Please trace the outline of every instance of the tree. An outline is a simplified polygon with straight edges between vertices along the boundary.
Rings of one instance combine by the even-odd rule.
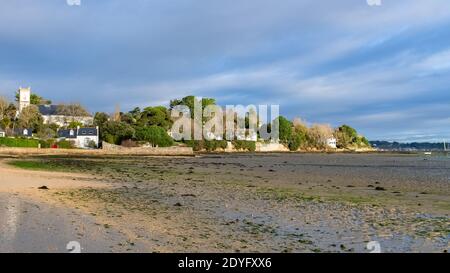
[[[150,143],[152,146],[157,147],[155,146],[162,147],[167,147],[172,146],[173,142],[172,138],[169,136],[164,128],[154,125],[147,127],[143,127],[136,129],[136,139],[140,141],[144,141]]]
[[[44,98],[34,93],[30,95],[30,104],[34,105],[51,104],[52,102],[52,101],[48,99],[44,99]],[[16,92],[15,99],[17,102],[20,99],[19,92]]]
[[[5,117],[6,113],[6,111],[8,108],[9,104],[8,100],[4,97],[1,97],[0,95],[0,120],[1,120]]]
[[[356,130],[353,128],[347,125],[341,125],[336,131],[337,142],[337,146],[340,148],[347,148],[348,146],[356,143],[358,139],[358,135]]]
[[[103,127],[103,126],[109,119],[109,115],[107,113],[101,112],[96,112],[94,116],[94,125],[96,126]]]
[[[290,150],[297,150],[302,147],[305,148],[307,147],[307,142],[308,128],[305,121],[304,121],[300,118],[295,118],[293,122],[293,129],[291,141],[290,146]]]
[[[82,106],[78,103],[74,103],[70,104],[61,104],[57,106],[57,114],[72,117],[79,117],[90,116],[89,112]]]
[[[101,132],[100,137],[106,142],[120,145],[123,140],[132,139],[134,135],[135,131],[135,130],[132,126],[128,124],[123,122],[112,121],[108,121],[103,124],[103,125],[100,130]]]
[[[139,107],[135,107],[134,109],[129,112],[134,118],[138,120],[140,118],[141,112],[140,108]]]
[[[279,116],[278,118],[279,124],[279,138],[282,144],[288,145],[290,140],[291,140],[292,134],[292,122],[291,122],[284,117],[283,116]]]
[[[70,129],[77,129],[75,128],[80,127],[84,125],[81,122],[77,121],[72,121],[68,124],[67,128]]]
[[[120,105],[117,104],[115,107],[115,110],[111,117],[112,117],[113,122],[114,121],[121,121],[121,118],[122,114],[120,110]]]
[[[191,117],[192,118],[194,118],[194,108],[196,97],[191,95],[192,96],[187,96],[181,99],[177,99],[173,100],[170,101],[170,109],[172,110],[175,106],[182,105],[186,106],[190,109]],[[210,105],[214,105],[216,104],[216,100],[212,98],[202,98],[201,103],[202,107],[202,111],[204,110],[206,106]]]
[[[140,113],[140,117],[137,121],[138,126],[150,126],[155,125],[164,128],[165,130],[169,130],[172,124],[170,113],[166,107],[161,106],[157,106],[155,107],[148,107],[144,109],[142,113]]]
[[[23,111],[19,114],[18,121],[18,126],[21,128],[33,128],[34,130],[38,130],[38,128],[42,126],[43,122],[43,119],[36,105],[31,105],[21,110]]]
[[[327,140],[333,136],[333,130],[329,124],[314,124],[309,130],[308,134],[308,138],[309,144],[313,147],[320,149],[326,148],[327,142]]]
[[[56,137],[57,133],[57,132],[52,124],[42,124],[36,131],[36,135],[39,139],[46,140],[52,139]]]
[[[3,117],[0,121],[0,125],[4,130],[8,129],[12,127],[14,127],[14,122],[16,118],[17,113],[17,109],[16,106],[12,103],[10,103],[4,111],[3,113]]]
[[[303,142],[303,139],[301,135],[296,133],[293,133],[290,139],[288,145],[288,149],[289,147],[290,151],[297,151],[301,146]]]

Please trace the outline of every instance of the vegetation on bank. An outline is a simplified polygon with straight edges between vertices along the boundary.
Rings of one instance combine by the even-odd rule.
[[[93,123],[87,126],[99,126],[100,140],[113,144],[131,147],[146,145],[157,147],[167,147],[176,144],[168,133],[174,121],[170,114],[172,109],[179,105],[186,105],[191,111],[192,118],[196,98],[192,95],[183,98],[172,100],[169,107],[159,106],[142,108],[137,107],[128,112],[121,112],[117,109],[113,114],[101,112],[95,113]],[[348,149],[371,147],[367,139],[359,135],[355,129],[347,125],[343,125],[337,128],[333,128],[327,124],[315,124],[309,125],[300,118],[296,118],[291,121],[281,115],[278,119],[279,125],[279,138],[281,143],[292,151],[305,150],[324,150],[328,148],[327,141],[332,138],[337,139],[337,148]],[[49,148],[55,145],[58,129],[76,128],[82,124],[75,121],[70,122],[66,128],[60,128],[55,124],[44,124],[42,117],[39,113],[37,105],[50,102],[33,93],[31,105],[23,110],[20,115],[16,117],[17,110],[15,105],[0,97],[0,127],[12,131],[16,128],[32,128],[34,135],[39,140],[21,140],[5,139],[0,145],[11,147],[37,147],[40,143],[42,148]],[[223,150],[227,148],[227,141],[221,140],[203,140],[199,141],[183,140],[182,144],[192,147],[196,151],[212,151]],[[87,111],[79,104],[59,105],[58,110],[62,114],[80,116],[88,115]],[[231,143],[237,151],[256,151],[256,143],[252,141],[239,140],[235,138]],[[216,100],[212,98],[203,98],[199,103],[204,108],[209,105],[216,105]],[[249,117],[242,118],[236,115],[234,125],[237,129],[238,124],[243,121],[249,130]],[[66,141],[59,141],[58,148],[73,148],[73,144]],[[269,133],[271,124],[263,124]],[[205,117],[202,122],[209,121]],[[221,138],[226,139],[225,135]]]
[[[365,137],[359,135],[355,129],[347,125],[343,125],[334,129],[329,124],[313,124],[309,127],[306,122],[299,118],[295,118],[292,122],[280,115],[279,120],[279,137],[281,142],[291,151],[316,149],[320,150],[327,149],[327,141],[332,138],[335,138],[337,143],[337,148],[341,149],[364,148],[368,148],[371,146]]]
[[[39,140],[32,139],[18,138],[9,138],[3,137],[1,138],[0,139],[0,147],[13,147],[32,148],[38,148],[39,144]]]
[[[0,147],[9,147],[32,148],[39,148],[37,147],[45,148],[49,148],[54,147],[56,144],[58,148],[67,149],[73,149],[74,147],[73,143],[69,141],[64,140],[57,142],[56,141],[52,139],[46,140],[30,139],[24,138],[15,138],[3,137],[1,138],[0,139]]]
[[[96,113],[94,119],[94,124],[100,128],[100,136],[103,140],[113,144],[129,146],[134,146],[140,143],[148,143],[153,146],[158,146],[163,147],[173,145],[173,141],[167,134],[173,124],[173,120],[170,115],[171,111],[175,106],[184,105],[190,109],[192,118],[196,98],[193,96],[188,96],[181,99],[171,100],[169,109],[163,106],[147,107],[143,109],[137,108],[125,113],[117,111],[112,116],[105,113]],[[337,147],[343,149],[370,147],[369,141],[358,134],[355,129],[347,125],[343,125],[334,129],[330,125],[324,124],[313,124],[310,126],[299,118],[297,118],[291,121],[282,116],[278,117],[279,125],[279,136],[281,143],[287,147],[292,151],[303,150],[322,150],[327,148],[327,140],[333,137],[337,139]],[[194,151],[219,151],[227,148],[227,141],[223,140],[185,140],[181,142],[188,146],[193,147]],[[256,143],[253,141],[248,141],[235,139],[231,141],[236,150],[245,151],[256,151]],[[207,106],[217,104],[214,98],[203,98],[200,103],[203,109]],[[245,117],[246,128],[249,129],[249,118]],[[234,126],[237,126],[240,118],[236,116]],[[261,126],[267,126],[270,132],[270,124]],[[208,121],[204,118],[203,122]]]

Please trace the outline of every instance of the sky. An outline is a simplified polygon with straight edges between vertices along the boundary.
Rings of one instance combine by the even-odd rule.
[[[289,118],[300,117],[311,123],[349,124],[371,140],[410,141],[435,141],[450,140],[450,0],[382,0],[379,6],[368,5],[367,0],[164,0],[81,0],[81,5],[68,5],[66,0],[0,0],[0,95],[12,98],[19,86],[31,86],[32,91],[55,102],[80,102],[92,112],[100,111],[113,112],[117,104],[124,112],[138,106],[168,105],[169,100],[189,95],[216,98],[219,105],[279,104],[281,114]]]

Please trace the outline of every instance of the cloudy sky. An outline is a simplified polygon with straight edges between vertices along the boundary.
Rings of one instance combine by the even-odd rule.
[[[280,113],[290,118],[299,116],[310,122],[352,125],[372,140],[378,139],[408,141],[440,141],[444,138],[450,139],[450,0],[382,0],[382,6],[369,6],[365,0],[133,0],[81,0],[81,6],[68,6],[65,0],[0,0],[0,94],[11,98],[19,86],[31,86],[33,91],[56,102],[81,102],[91,111],[112,112],[118,103],[124,112],[136,106],[165,105],[172,99],[192,94],[197,96],[216,97],[219,104],[280,104]]]

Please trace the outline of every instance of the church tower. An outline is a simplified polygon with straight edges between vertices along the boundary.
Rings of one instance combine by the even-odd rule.
[[[22,110],[30,105],[31,89],[30,87],[26,88],[24,88],[20,87],[18,93],[19,91],[19,113],[23,111]]]

